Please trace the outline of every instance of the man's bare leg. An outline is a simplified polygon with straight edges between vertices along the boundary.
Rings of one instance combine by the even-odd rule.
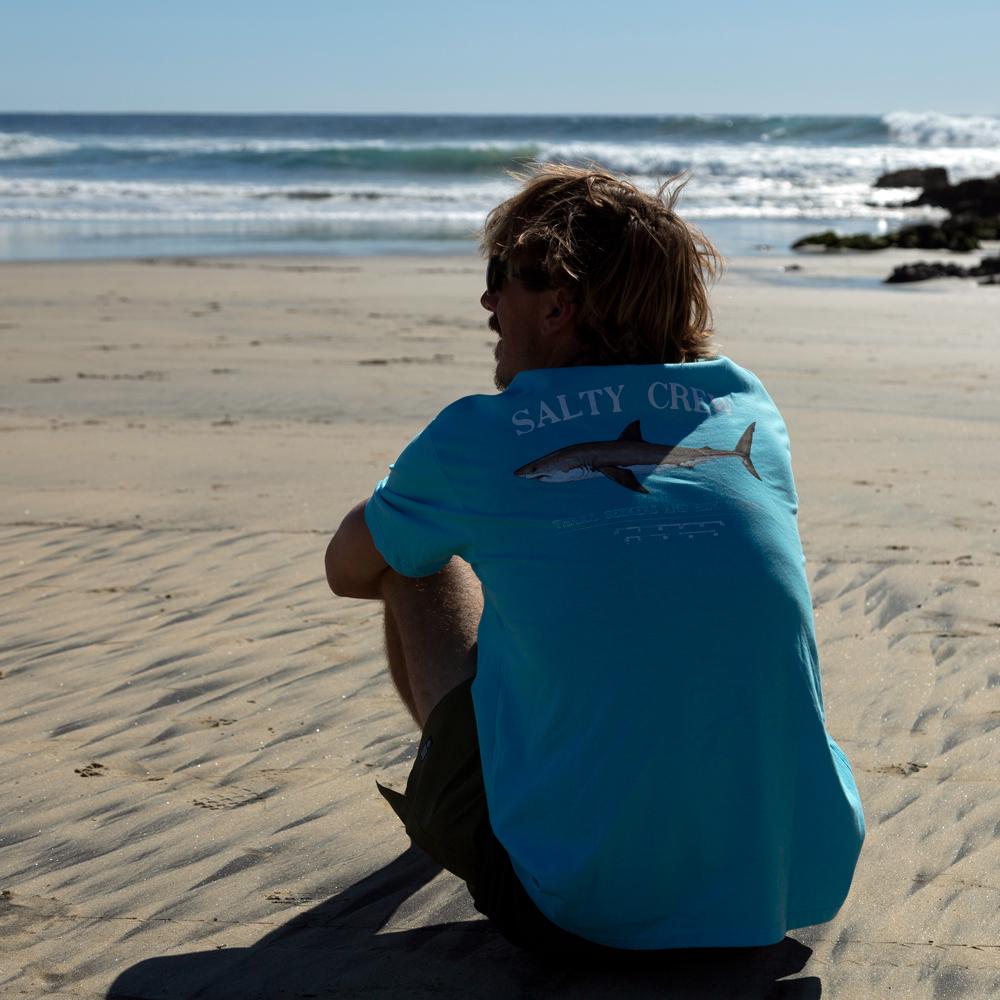
[[[480,583],[468,564],[456,556],[435,576],[418,579],[406,578],[389,569],[380,580],[381,595],[385,603],[385,633],[390,672],[399,694],[419,726],[423,726],[430,712],[442,697],[476,672],[476,642],[483,601]]]

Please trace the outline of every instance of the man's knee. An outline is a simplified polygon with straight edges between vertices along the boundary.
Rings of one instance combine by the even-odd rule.
[[[435,705],[460,683],[476,674],[478,625],[483,605],[481,586],[468,564],[459,559],[452,559],[439,573],[419,579],[407,578],[391,571],[383,581],[382,590],[386,606],[386,635],[390,669],[402,698],[419,724],[423,725]]]

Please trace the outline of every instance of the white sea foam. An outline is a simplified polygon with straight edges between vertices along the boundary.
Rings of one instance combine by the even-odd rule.
[[[447,139],[415,140],[377,138],[282,138],[190,136],[134,136],[92,135],[68,141],[30,133],[0,133],[0,158],[9,160],[55,154],[68,155],[83,149],[121,153],[174,154],[184,156],[264,156],[283,153],[374,152],[407,154],[449,151],[517,158],[530,154],[543,161],[597,162],[609,169],[635,174],[665,173],[685,163],[739,162],[782,164],[790,169],[837,164],[847,159],[852,166],[877,167],[881,160],[913,159],[915,149],[926,148],[936,162],[950,153],[953,167],[970,177],[981,164],[1000,165],[1000,117],[901,112],[883,116],[891,140],[883,144],[834,145],[785,141],[786,128],[777,127],[755,142],[707,142],[695,139],[670,141],[630,141],[583,138],[576,140],[546,140],[528,136],[499,139]]]
[[[365,219],[380,226],[398,220],[437,219],[448,225],[479,225],[488,210],[516,190],[510,179],[488,179],[444,185],[354,183],[329,186],[130,182],[0,178],[0,219],[11,221],[106,220],[190,221],[359,222]],[[870,184],[852,179],[807,182],[803,177],[716,174],[697,172],[684,192],[682,207],[685,214],[701,218],[917,218],[929,213],[890,207],[917,194],[916,189],[872,189]],[[643,189],[656,189],[656,179],[639,175],[634,178]]]
[[[432,185],[416,183],[381,184],[364,182],[348,182],[332,184],[302,182],[282,185],[225,183],[219,184],[174,182],[63,180],[23,177],[0,177],[0,198],[87,199],[102,200],[135,199],[153,202],[215,201],[237,199],[292,199],[304,193],[325,194],[332,200],[417,200],[455,202],[486,200],[493,204],[509,194],[513,187],[508,179],[493,179]]]
[[[988,115],[956,115],[937,112],[919,112],[897,111],[883,116],[883,121],[890,131],[890,136],[898,142],[912,146],[947,147],[947,146],[993,148],[1000,148],[1000,117]]]
[[[10,160],[23,159],[71,152],[79,147],[76,143],[51,138],[30,133],[14,133],[0,132],[0,160]]]
[[[174,221],[342,221],[406,219],[410,221],[443,219],[479,225],[488,209],[514,190],[510,181],[490,180],[435,186],[412,184],[374,186],[369,184],[303,185],[206,184],[4,178],[0,177],[0,221],[119,221],[123,220]],[[305,190],[314,196],[300,197]],[[328,196],[315,198],[317,192]]]
[[[960,149],[940,147],[919,154],[911,148],[889,145],[870,146],[782,145],[767,143],[725,144],[715,143],[688,145],[662,143],[621,144],[617,143],[573,142],[547,144],[541,148],[540,158],[552,162],[584,163],[593,161],[612,171],[641,176],[667,175],[687,170],[694,176],[753,176],[797,178],[806,184],[836,179],[872,184],[881,173],[907,166],[941,165],[947,167],[953,180],[1000,172],[1000,149]]]

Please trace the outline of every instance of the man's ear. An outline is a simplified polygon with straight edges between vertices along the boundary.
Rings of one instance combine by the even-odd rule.
[[[545,312],[543,318],[543,333],[560,333],[571,332],[575,330],[577,319],[577,303],[569,292],[563,288],[555,288],[548,293]]]

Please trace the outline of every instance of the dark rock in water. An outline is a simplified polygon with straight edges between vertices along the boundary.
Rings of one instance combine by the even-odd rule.
[[[959,265],[934,262],[930,263],[922,261],[897,267],[893,270],[889,277],[885,279],[885,283],[905,283],[922,281],[938,277],[963,277],[967,276],[967,270]]]
[[[808,235],[792,244],[792,249],[798,250],[813,247],[830,250],[839,249],[872,250],[884,249],[892,245],[886,237],[875,237],[868,234],[858,234],[847,236],[841,236],[831,230]]]
[[[905,283],[921,281],[939,277],[985,277],[986,281],[980,282],[980,284],[1000,283],[1000,256],[984,257],[978,266],[966,268],[956,264],[938,262],[917,262],[896,267],[884,283]]]
[[[903,227],[887,237],[893,246],[904,248],[929,249],[946,249],[958,252],[968,252],[979,248],[979,233],[974,221],[950,218],[938,224],[926,223]]]
[[[956,252],[969,252],[980,248],[980,240],[1000,238],[1000,221],[970,216],[959,216],[946,219],[939,223],[924,223],[907,226],[880,236],[861,234],[841,236],[830,230],[805,236],[791,245],[793,250],[800,250],[812,248],[829,250],[848,249],[869,251],[895,247],[910,249],[950,250]]]
[[[947,209],[952,215],[964,214],[981,218],[994,218],[1000,215],[1000,173],[992,178],[979,178],[967,180],[947,187],[931,190],[924,190],[920,196],[909,204],[913,206],[928,205]]]
[[[909,249],[949,249],[949,239],[942,227],[932,224],[916,224],[904,227],[893,234],[897,241],[895,245]]]
[[[989,276],[993,277],[1000,276],[1000,255],[983,258],[978,266],[970,268],[968,272],[970,276]]]
[[[865,251],[883,249],[891,245],[890,240],[884,236],[874,236],[862,233],[843,238],[843,245],[846,249],[865,250]]]
[[[963,230],[981,240],[995,240],[1000,239],[1000,216],[989,218],[965,214],[959,214],[945,220],[942,225],[951,227],[956,230]]]
[[[813,233],[799,239],[792,244],[791,249],[796,250],[814,248],[841,249],[840,238],[833,230],[827,230],[817,233]]]
[[[1000,240],[1000,177],[973,179],[950,185],[944,168],[915,169],[890,172],[879,178],[876,187],[922,185],[923,191],[918,198],[899,207],[932,206],[946,209],[950,216],[939,223],[924,223],[906,226],[880,236],[861,234],[841,236],[831,230],[810,234],[792,244],[792,250],[831,250],[850,249],[868,251],[894,247],[913,249],[946,250],[964,253],[979,249],[983,240]],[[917,281],[939,276],[994,276],[996,271],[986,270],[996,258],[986,258],[977,268],[965,269],[955,265],[917,263],[896,268],[885,282],[890,283]]]
[[[929,168],[908,168],[890,172],[880,176],[875,184],[876,188],[918,187],[927,190],[932,190],[950,186],[946,169],[942,167],[931,167]]]

